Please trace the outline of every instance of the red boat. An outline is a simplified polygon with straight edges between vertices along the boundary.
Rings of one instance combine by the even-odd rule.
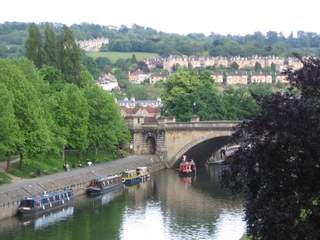
[[[189,161],[186,161],[186,157],[184,155],[181,163],[180,163],[178,171],[180,175],[185,176],[189,176],[195,174],[196,170],[196,166],[193,160]]]

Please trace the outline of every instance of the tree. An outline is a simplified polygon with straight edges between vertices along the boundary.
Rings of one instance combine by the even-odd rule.
[[[75,41],[74,35],[73,34],[71,30],[66,26],[64,26],[63,29],[63,34],[60,39],[59,44],[59,69],[62,69],[61,70],[65,77],[64,77],[68,82],[76,84],[77,86],[81,86],[81,78],[80,74],[81,70],[81,66],[80,49]]]
[[[258,62],[256,62],[254,67],[254,71],[257,72],[261,72],[262,71],[262,67],[260,63]]]
[[[58,52],[57,45],[56,37],[51,25],[50,24],[46,24],[44,32],[45,39],[44,40],[44,64],[56,67],[58,66],[58,61],[57,56]]]
[[[14,112],[19,127],[18,142],[16,151],[20,156],[20,161],[21,165],[28,158],[42,152],[46,152],[51,146],[50,129],[49,131],[45,116],[45,111],[43,105],[43,99],[41,99],[42,93],[37,89],[40,89],[40,83],[36,81],[37,77],[34,79],[29,79],[30,75],[25,74],[24,71],[30,70],[30,74],[36,71],[32,64],[26,69],[23,67],[27,66],[23,60],[14,61],[0,60],[0,82],[4,83],[9,91],[12,92]]]
[[[233,155],[229,172],[225,172],[223,181],[235,191],[245,190],[246,198],[245,209],[247,224],[247,232],[254,239],[320,239],[319,225],[320,213],[320,141],[319,137],[320,133],[320,60],[312,59],[305,59],[303,69],[294,72],[290,70],[287,73],[292,88],[285,92],[279,92],[258,100],[262,110],[259,114],[250,121],[243,123],[235,135],[242,143],[239,151]]]
[[[44,53],[42,43],[41,34],[36,24],[32,23],[29,27],[28,32],[28,38],[25,43],[26,57],[32,61],[33,61],[35,65],[39,68],[41,67],[43,63]]]
[[[17,146],[19,142],[19,136],[18,138],[19,129],[16,118],[14,113],[13,100],[13,96],[9,91],[4,83],[0,82],[0,103],[6,103],[4,104],[0,104],[0,140],[1,138],[0,145],[0,157],[3,158],[3,157],[7,159],[7,171],[10,166],[10,155],[15,154],[17,150]]]
[[[233,70],[238,70],[239,68],[239,64],[238,66],[237,62],[232,62],[230,66]]]
[[[129,134],[127,129],[121,117],[119,109],[115,102],[113,97],[109,93],[105,91],[101,88],[97,86],[92,84],[84,88],[84,93],[86,97],[88,103],[89,111],[89,122],[88,131],[89,145],[95,149],[96,154],[98,153],[98,149],[101,148],[109,150],[111,152],[115,152],[120,145],[128,142],[129,138]]]
[[[175,115],[178,121],[189,121],[193,114],[198,114],[202,120],[214,120],[223,119],[224,115],[224,107],[222,99],[222,95],[214,85],[210,75],[208,72],[192,72],[185,70],[180,70],[170,76],[169,80],[164,83],[165,87],[164,93],[162,97],[164,104],[163,110],[166,115]]]

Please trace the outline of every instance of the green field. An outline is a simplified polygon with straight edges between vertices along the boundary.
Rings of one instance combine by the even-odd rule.
[[[87,54],[91,57],[95,58],[100,57],[106,57],[112,61],[113,63],[117,61],[119,59],[127,59],[131,58],[134,53],[138,61],[148,58],[158,57],[157,56],[159,55],[155,53],[139,52],[88,52]]]

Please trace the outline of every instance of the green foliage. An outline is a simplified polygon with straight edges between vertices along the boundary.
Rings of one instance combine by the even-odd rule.
[[[128,52],[128,58],[130,58],[133,52],[143,53],[144,52],[151,52],[163,56],[167,56],[171,54],[200,55],[205,56],[209,53],[212,56],[244,56],[263,55],[261,56],[273,55],[286,57],[295,52],[305,55],[319,56],[320,36],[318,33],[299,31],[295,38],[292,34],[286,37],[281,33],[270,31],[265,35],[259,32],[242,36],[230,34],[226,36],[213,33],[207,37],[203,34],[196,33],[184,35],[166,33],[149,28],[135,25],[130,28],[124,26],[119,29],[115,29],[100,25],[83,23],[73,25],[69,28],[74,32],[76,39],[80,40],[91,39],[99,37],[108,37],[111,43],[102,47],[102,51],[120,51],[124,53]],[[0,56],[9,57],[20,57],[24,55],[23,48],[23,44],[26,40],[27,36],[27,29],[30,24],[15,22],[7,22],[0,25]],[[55,24],[53,30],[57,33],[62,31],[63,24]],[[40,32],[44,32],[47,24],[41,22],[38,26]],[[115,62],[116,58],[111,60]],[[3,44],[5,48],[1,47]],[[136,53],[137,58],[140,59]]]
[[[6,174],[2,172],[0,172],[0,186],[2,184],[6,184],[11,182],[11,178]]]
[[[209,73],[205,71],[193,72],[185,70],[179,70],[179,71],[171,75],[168,81],[164,83],[165,89],[162,97],[164,104],[164,113],[167,115],[174,115],[180,121],[189,121],[194,113],[199,116],[201,120],[234,120],[247,119],[252,117],[258,113],[260,109],[252,95],[259,96],[271,94],[273,90],[267,85],[255,86],[255,85],[236,87],[229,87],[224,90],[220,90],[213,82]]]
[[[64,26],[63,29],[63,33],[60,39],[59,40],[58,46],[59,52],[58,56],[59,60],[58,66],[61,70],[64,75],[64,78],[71,83],[73,83],[77,85],[77,86],[81,86],[82,82],[81,81],[81,66],[80,49],[76,43],[75,40],[74,36],[71,30],[66,26]]]
[[[84,93],[88,102],[89,110],[89,124],[88,129],[89,145],[97,150],[99,148],[108,149],[112,152],[116,151],[119,145],[121,145],[129,141],[129,135],[124,126],[124,122],[120,114],[119,110],[114,101],[113,97],[102,89],[95,85],[91,85],[84,88]]]
[[[20,169],[13,169],[15,174],[29,175],[30,172],[42,172],[51,173],[50,168],[58,168],[54,165],[59,166],[58,170],[63,166],[59,155],[66,149],[80,151],[85,155],[95,145],[103,151],[107,149],[112,153],[106,159],[114,158],[118,154],[118,150],[121,146],[129,141],[128,131],[120,115],[119,110],[112,96],[95,86],[91,75],[87,70],[81,67],[80,74],[82,81],[82,90],[77,86],[66,81],[62,72],[54,67],[45,65],[38,71],[30,60],[23,59],[18,60],[0,60],[0,158],[4,159],[13,154],[20,154],[21,161],[19,165]],[[48,156],[52,156],[49,161],[43,160]]]
[[[58,53],[56,36],[54,31],[53,30],[51,25],[50,24],[46,24],[46,26],[44,30],[45,39],[44,40],[44,64],[56,67],[58,66]]]
[[[25,156],[31,156],[47,149],[50,144],[50,134],[45,118],[45,114],[41,100],[41,94],[37,90],[37,85],[23,72],[23,64],[20,65],[13,61],[1,61],[0,62],[0,82],[4,83],[13,96],[13,102],[14,112],[19,128],[19,144],[16,150],[21,156],[22,161]]]
[[[34,62],[34,63],[37,67],[41,67],[43,63],[44,57],[44,53],[42,43],[41,34],[36,24],[32,23],[29,27],[28,32],[28,38],[25,43],[26,55],[27,58]]]
[[[19,128],[15,117],[13,103],[13,96],[9,91],[4,83],[0,81],[0,103],[4,103],[0,105],[0,157],[8,156],[15,153],[17,144],[19,143],[18,132],[19,134]]]
[[[320,59],[302,59],[304,67],[300,70],[287,72],[291,87],[285,91],[257,98],[261,111],[249,121],[244,122],[239,128],[235,135],[237,141],[241,142],[241,147],[230,159],[230,168],[226,170],[222,182],[236,192],[244,191],[246,197],[245,210],[248,234],[254,239],[320,239],[319,222],[320,216],[319,199],[320,185],[320,142],[319,138],[320,132],[320,70]]]

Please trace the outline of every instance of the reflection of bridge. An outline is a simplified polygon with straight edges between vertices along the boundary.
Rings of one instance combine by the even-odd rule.
[[[167,167],[173,167],[184,153],[190,158],[193,158],[199,165],[209,158],[211,154],[230,142],[230,137],[234,131],[239,122],[235,121],[209,121],[173,122],[175,121],[169,122],[165,120],[159,121],[156,123],[141,123],[138,118],[129,124],[133,137],[133,152],[136,154],[157,154],[163,160]]]

